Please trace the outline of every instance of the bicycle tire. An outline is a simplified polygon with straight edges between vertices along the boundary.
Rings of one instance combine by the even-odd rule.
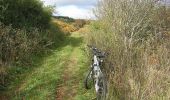
[[[107,83],[105,75],[103,73],[100,75],[102,75],[100,79],[100,81],[99,85],[103,87],[104,88],[100,91],[98,91],[97,96],[97,100],[106,100],[107,90]]]

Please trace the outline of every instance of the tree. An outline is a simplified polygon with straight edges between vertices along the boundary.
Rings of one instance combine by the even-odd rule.
[[[0,14],[0,22],[1,22],[6,25],[13,25],[11,26],[17,28],[26,27],[32,27],[43,28],[47,28],[49,25],[50,19],[51,21],[52,10],[49,9],[49,7],[43,7],[43,3],[38,0],[2,0],[0,4],[0,9],[4,9],[3,10]]]

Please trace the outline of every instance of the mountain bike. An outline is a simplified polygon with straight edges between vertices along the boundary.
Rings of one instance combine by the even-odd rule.
[[[106,100],[107,88],[107,84],[106,75],[103,69],[103,65],[104,59],[108,54],[104,52],[103,52],[95,47],[93,46],[88,45],[88,46],[91,50],[93,55],[92,62],[90,69],[85,79],[84,84],[86,89],[90,89],[90,86],[93,84],[95,88],[96,95],[96,99],[99,100]]]

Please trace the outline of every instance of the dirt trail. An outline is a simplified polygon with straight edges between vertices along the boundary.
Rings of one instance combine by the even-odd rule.
[[[66,64],[64,72],[62,76],[63,82],[58,88],[57,91],[57,100],[63,100],[69,98],[69,100],[73,100],[73,98],[76,94],[76,89],[73,88],[77,88],[71,85],[70,87],[70,84],[72,84],[76,82],[77,81],[72,79],[74,78],[72,77],[75,71],[74,70],[77,64],[77,61],[76,50],[74,49],[69,59],[69,60],[66,61]]]

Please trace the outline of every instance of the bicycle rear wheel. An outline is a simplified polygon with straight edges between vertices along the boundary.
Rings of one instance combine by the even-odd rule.
[[[107,88],[107,83],[105,75],[102,73],[101,74],[101,75],[97,84],[98,84],[99,88],[98,92],[97,93],[97,100],[106,100]]]

